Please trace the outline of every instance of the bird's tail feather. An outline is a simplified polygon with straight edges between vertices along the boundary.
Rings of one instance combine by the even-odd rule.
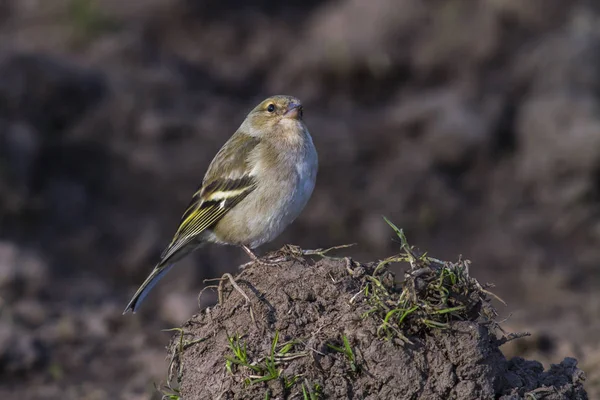
[[[172,268],[174,264],[164,265],[159,264],[155,267],[151,273],[147,278],[142,284],[134,295],[126,307],[123,313],[124,314],[130,310],[134,313],[137,311],[140,305],[150,291],[163,276]]]

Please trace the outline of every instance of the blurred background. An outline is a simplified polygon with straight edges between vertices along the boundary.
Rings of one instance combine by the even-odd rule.
[[[180,324],[198,310],[197,297],[204,280],[232,271],[248,258],[240,249],[209,246],[186,259],[154,290],[138,314],[120,315],[127,301],[158,259],[214,154],[259,101],[272,94],[291,94],[304,100],[306,119],[321,158],[315,193],[301,217],[275,242],[261,248],[261,253],[291,242],[308,249],[357,242],[358,246],[338,252],[364,262],[384,258],[399,251],[382,214],[404,228],[411,243],[439,258],[456,259],[460,254],[473,261],[471,273],[481,281],[493,282],[508,306],[498,305],[508,331],[531,331],[534,336],[504,345],[505,355],[537,358],[547,366],[567,356],[577,357],[588,376],[589,397],[600,396],[600,43],[600,4],[590,0],[339,0],[335,1],[157,0],[0,0],[0,398],[17,395],[19,399],[160,399],[154,387],[166,379],[165,347],[171,335],[160,331]],[[208,291],[202,298],[204,305],[215,300]]]

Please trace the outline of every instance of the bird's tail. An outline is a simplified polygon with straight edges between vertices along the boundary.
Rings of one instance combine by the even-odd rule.
[[[172,268],[174,264],[170,264],[166,265],[159,263],[153,270],[136,292],[126,307],[123,313],[124,314],[131,310],[133,314],[137,311],[140,305],[150,291],[163,276]]]

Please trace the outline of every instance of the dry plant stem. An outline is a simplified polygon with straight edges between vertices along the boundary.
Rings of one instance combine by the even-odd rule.
[[[345,259],[346,269],[351,276],[354,276],[354,272],[352,268],[353,262],[351,258],[350,257],[346,257]]]
[[[280,257],[272,259],[262,259],[257,256],[250,248],[244,245],[241,245],[242,249],[249,255],[253,262],[244,264],[239,268],[244,268],[250,264],[257,263],[265,265],[276,265],[280,263],[281,262],[286,261],[286,257]]]
[[[339,249],[347,248],[356,245],[356,243],[352,243],[352,244],[339,245],[324,249],[321,248],[312,250],[301,250],[301,255],[307,256],[312,255],[318,255],[322,257],[325,257],[328,252]]]
[[[255,264],[255,261],[250,261],[243,264],[239,265],[238,269],[243,270]]]
[[[244,245],[239,246],[248,254],[252,260],[239,266],[239,269],[244,269],[256,263],[264,265],[276,265],[289,260],[289,256],[293,257],[314,256],[327,257],[327,253],[334,250],[346,248],[354,246],[355,243],[351,244],[339,245],[324,249],[320,248],[312,250],[304,250],[297,246],[293,245],[286,245],[284,248],[284,253],[288,253],[281,256],[275,256],[272,258],[260,258],[251,249]]]
[[[181,333],[177,342],[177,346],[173,348],[170,358],[168,369],[167,381],[166,388],[170,390],[174,390],[171,384],[174,374],[174,370],[176,363],[178,364],[177,379],[179,381],[182,375],[182,364],[179,359],[181,355],[186,349],[198,343],[202,342],[207,339],[205,337],[189,341],[184,340],[185,335],[190,333],[186,333],[182,328],[163,329],[164,332],[168,332],[175,331]]]
[[[260,260],[259,262],[266,265],[278,265],[283,262],[288,261],[288,258],[285,256],[279,256],[281,257],[277,257],[265,259]]]
[[[201,299],[204,292],[208,289],[218,289],[218,285],[207,285],[200,291],[197,297],[197,301],[198,305],[199,308],[203,308],[202,304],[201,303]],[[202,282],[205,283],[212,280],[206,279]]]
[[[481,285],[478,284],[481,291],[486,294],[492,297],[493,297],[504,305],[507,306],[507,303],[501,298],[495,294],[494,293],[482,288]]]
[[[513,340],[519,339],[525,337],[531,336],[532,335],[528,332],[519,332],[515,333],[511,333],[507,335],[506,335],[498,340],[498,346],[500,346],[509,342]]]
[[[220,305],[224,304],[223,303],[222,291],[223,289],[223,282],[225,282],[225,278],[229,278],[228,279],[234,288],[243,296],[247,303],[250,303],[250,299],[235,281],[233,277],[230,273],[227,273],[222,276],[218,288],[218,300]]]
[[[231,284],[234,289],[240,293],[245,300],[247,305],[249,309],[250,315],[253,323],[256,323],[253,310],[251,304],[250,298],[248,296],[241,288],[236,282],[232,275],[230,273],[226,273],[219,279],[218,292],[218,299],[219,305],[223,305],[223,283],[225,282],[225,278],[227,278]]]

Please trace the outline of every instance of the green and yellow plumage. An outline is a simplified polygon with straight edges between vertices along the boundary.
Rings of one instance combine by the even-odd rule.
[[[163,252],[160,260],[150,275],[139,288],[126,308],[125,313],[130,309],[135,312],[138,304],[142,302],[145,296],[152,288],[154,283],[167,273],[172,264],[200,246],[204,241],[203,233],[215,224],[233,207],[237,204],[255,188],[254,180],[247,174],[246,163],[238,163],[232,154],[234,149],[238,148],[245,160],[252,149],[258,144],[257,140],[242,134],[235,134],[223,147],[219,153],[222,157],[215,157],[208,170],[202,185],[195,193],[181,219],[180,224],[171,242]],[[232,178],[223,178],[224,175]]]
[[[186,246],[194,243],[194,239],[217,222],[232,208],[251,192],[255,186],[251,177],[244,177],[237,180],[214,181],[206,187],[200,188],[196,193],[187,209],[181,219],[179,227],[170,244],[163,252],[160,259],[163,263],[167,262]]]
[[[204,243],[209,242],[239,245],[248,251],[272,239],[299,214],[312,192],[316,175],[317,159],[312,140],[302,121],[302,109],[298,100],[288,96],[274,96],[264,101],[251,111],[242,125],[220,150],[211,163],[200,187],[194,194],[190,203],[183,214],[178,228],[171,242],[163,252],[159,262],[134,295],[124,311],[136,311],[139,305],[154,285],[171,267],[177,261]]]

